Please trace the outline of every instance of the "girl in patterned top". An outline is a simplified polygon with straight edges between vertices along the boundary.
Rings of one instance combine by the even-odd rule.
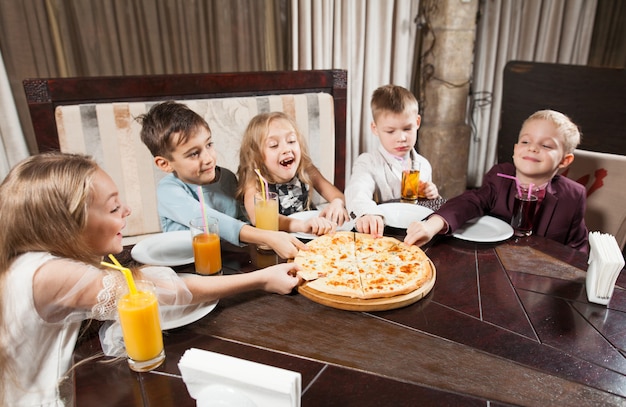
[[[244,134],[240,151],[240,162],[238,170],[239,187],[236,194],[243,202],[251,222],[256,225],[254,209],[254,196],[258,189],[259,181],[256,170],[269,182],[269,191],[278,193],[279,205],[279,230],[291,232],[300,232],[320,235],[334,231],[337,225],[341,225],[349,219],[345,206],[345,199],[343,193],[325,178],[311,160],[306,143],[295,122],[289,115],[280,112],[258,114],[250,122]],[[287,217],[293,213],[316,209],[311,199],[315,190],[329,203],[321,209],[319,216],[305,221]]]

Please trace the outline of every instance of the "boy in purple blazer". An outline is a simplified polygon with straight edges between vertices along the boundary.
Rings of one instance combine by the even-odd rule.
[[[450,234],[470,219],[488,214],[501,219],[507,223],[511,220],[516,190],[515,180],[497,175],[502,174],[516,177],[519,183],[532,184],[539,187],[537,208],[534,219],[533,234],[546,237],[587,253],[588,249],[588,230],[585,224],[584,217],[586,206],[586,190],[583,186],[557,173],[571,164],[574,159],[573,153],[580,141],[581,137],[578,127],[564,114],[551,110],[541,110],[533,114],[524,122],[517,142],[514,146],[513,163],[496,164],[484,177],[482,186],[475,190],[469,190],[460,195],[449,200],[425,222],[414,222],[408,226],[405,243],[422,245],[430,241],[435,234]]]

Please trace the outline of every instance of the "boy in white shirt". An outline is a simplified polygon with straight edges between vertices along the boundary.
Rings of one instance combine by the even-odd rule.
[[[384,217],[377,207],[379,203],[401,198],[401,182],[403,169],[410,168],[413,162],[420,163],[420,196],[424,196],[428,199],[435,199],[439,196],[437,187],[432,181],[432,168],[427,159],[417,153],[414,147],[421,120],[418,103],[414,95],[405,88],[394,85],[385,85],[375,90],[371,99],[371,106],[373,118],[371,125],[372,132],[380,139],[380,145],[375,152],[361,154],[354,163],[350,179],[345,189],[346,207],[351,216],[356,218],[356,228],[358,232],[371,234],[375,236],[382,236],[385,224]]]

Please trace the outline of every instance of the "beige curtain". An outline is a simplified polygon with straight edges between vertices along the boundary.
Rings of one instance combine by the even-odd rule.
[[[483,174],[497,161],[496,150],[501,102],[502,80],[503,68],[509,60],[519,60],[586,65],[592,34],[597,0],[558,0],[548,1],[526,0],[482,0],[481,4],[480,19],[478,25],[474,68],[472,109],[470,113],[473,129],[468,170],[468,186],[480,186]]]
[[[292,0],[292,6],[293,69],[348,69],[348,109],[346,173],[349,179],[352,163],[360,153],[374,150],[378,145],[377,139],[371,134],[369,125],[372,119],[369,104],[370,95],[379,86],[392,83],[411,89],[411,75],[413,71],[413,56],[415,51],[416,27],[415,19],[418,13],[419,1],[415,0]]]
[[[22,131],[10,86],[1,53],[0,56],[0,180],[4,178],[9,171],[11,167],[21,160],[27,157],[29,153],[24,139],[22,135]]]
[[[616,68],[626,68],[626,3],[622,0],[603,0],[598,2],[594,26],[594,30],[589,57],[588,65],[593,66]]]
[[[287,24],[288,0],[119,0],[97,1],[71,0],[21,0],[0,2],[0,49],[5,58],[6,68],[24,132],[30,152],[37,152],[22,84],[22,79],[42,77],[133,75],[179,73],[287,70],[289,57]]]

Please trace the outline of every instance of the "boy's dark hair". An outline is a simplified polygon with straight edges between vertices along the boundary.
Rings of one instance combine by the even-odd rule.
[[[155,105],[145,114],[141,115],[137,119],[142,126],[140,134],[142,142],[146,145],[154,157],[161,156],[172,160],[171,153],[176,146],[187,141],[199,128],[204,127],[210,132],[210,128],[208,124],[202,117],[185,105],[174,101],[167,101]]]

